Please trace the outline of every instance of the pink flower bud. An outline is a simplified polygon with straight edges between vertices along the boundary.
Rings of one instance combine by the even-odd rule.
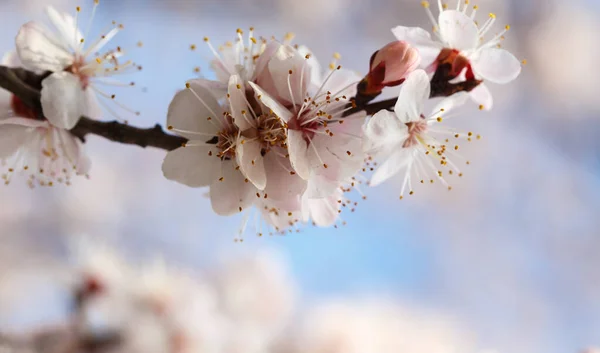
[[[401,84],[409,74],[419,66],[421,58],[417,50],[404,41],[395,41],[386,45],[372,56],[370,66],[369,80],[374,81],[370,84],[374,86],[395,86]]]

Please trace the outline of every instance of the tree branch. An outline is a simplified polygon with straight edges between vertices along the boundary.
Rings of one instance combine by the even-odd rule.
[[[70,132],[85,142],[85,137],[89,134],[100,136],[111,141],[143,147],[153,147],[171,151],[183,145],[188,139],[166,133],[159,123],[150,128],[138,128],[116,121],[107,122],[94,120],[83,116],[78,123]],[[41,81],[51,73],[38,74],[21,68],[11,68],[0,65],[0,87],[5,89],[12,93],[37,114],[39,118],[43,119],[41,103]],[[446,78],[448,68],[440,67],[432,79],[431,88],[431,97],[447,96],[460,91],[470,91],[478,85],[481,81],[467,81],[451,85]],[[355,102],[355,107],[347,111],[344,116],[363,111],[370,115],[374,114],[383,109],[390,109],[396,104],[396,99],[390,99],[372,103],[368,103],[372,98],[365,100],[357,96]]]

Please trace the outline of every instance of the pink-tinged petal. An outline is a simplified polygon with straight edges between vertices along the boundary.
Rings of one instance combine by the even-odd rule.
[[[397,101],[394,110],[399,119],[404,123],[407,123],[413,121],[418,121],[423,113],[425,100],[429,99],[430,93],[430,84],[428,75],[422,70],[417,70],[412,72],[403,84]]]
[[[517,58],[511,53],[506,50],[498,48],[487,48],[479,51],[471,60],[475,73],[480,76],[489,81],[500,84],[505,84],[510,82],[517,78],[521,71],[521,64]]]
[[[336,70],[335,71],[328,80],[325,84],[321,90],[321,93],[330,91],[335,97],[340,97],[345,95],[348,99],[356,95],[357,85],[361,80],[363,78],[353,71],[344,69]],[[319,82],[319,87],[321,84]]]
[[[473,49],[477,47],[479,40],[478,29],[473,19],[462,12],[454,10],[441,11],[439,18],[440,33],[442,37],[452,49],[465,50]]]
[[[217,80],[225,84],[226,85],[231,75],[230,69],[225,66],[221,60],[215,59],[210,62],[210,67],[215,74]]]
[[[385,110],[381,110],[370,119],[368,121],[364,128],[364,137],[363,148],[366,153],[374,153],[391,145],[401,144],[408,132],[406,125],[399,121],[398,117],[392,112]]]
[[[11,105],[12,94],[9,92],[5,90],[0,88],[0,120],[8,118],[12,114],[11,111],[12,110]]]
[[[237,162],[243,175],[253,183],[257,189],[262,190],[266,187],[267,180],[264,163],[264,159],[261,153],[261,143],[257,140],[245,140],[242,136],[236,145],[236,156]]]
[[[46,121],[36,120],[27,118],[13,117],[0,120],[0,125],[17,125],[25,127],[34,128],[49,128],[50,124]]]
[[[379,166],[371,178],[370,185],[374,186],[378,185],[392,177],[396,174],[402,169],[408,165],[413,162],[414,158],[415,148],[401,148],[390,155],[388,159]]]
[[[308,158],[307,154],[308,150],[308,146],[306,141],[305,141],[301,132],[294,130],[288,130],[288,151],[291,164],[294,170],[302,179],[307,180],[310,178],[310,172],[311,172]]]
[[[310,217],[315,224],[320,227],[328,227],[335,224],[339,216],[340,203],[338,201],[343,197],[338,193],[334,193],[333,195],[323,198],[319,198],[313,199],[306,197],[303,203],[303,208],[308,208],[310,215]]]
[[[85,106],[83,115],[89,118],[96,120],[100,120],[103,116],[103,112],[98,99],[96,92],[89,86],[84,90],[84,102]]]
[[[62,43],[46,28],[34,22],[28,22],[20,28],[19,32],[16,38],[16,44],[17,52],[25,68],[36,71],[38,70],[58,72],[69,66],[73,63],[74,57]]]
[[[34,129],[24,126],[20,125],[8,124],[0,125],[0,159],[4,159],[8,158],[14,154],[17,150],[24,146],[30,138],[29,136],[34,133]]]
[[[483,82],[476,87],[476,88],[469,92],[471,99],[480,106],[484,110],[488,111],[492,109],[493,105],[493,97],[487,86]]]
[[[437,115],[442,116],[455,109],[465,104],[469,97],[469,93],[465,92],[458,92],[444,99],[438,103],[432,111],[432,113]]]
[[[200,78],[194,79],[187,82],[196,85],[200,85],[205,87],[210,90],[217,99],[220,99],[225,97],[227,93],[228,89],[228,84],[224,82],[217,81],[204,79]],[[229,74],[227,78],[229,78]]]
[[[256,62],[255,67],[254,76],[252,77],[252,81],[256,82],[260,85],[263,83],[261,82],[265,75],[271,76],[268,70],[268,65],[275,52],[277,51],[282,44],[276,41],[272,41],[266,46],[264,51],[260,55]]]
[[[268,65],[268,69],[273,79],[279,97],[287,104],[294,103],[298,105],[302,104],[306,94],[307,88],[311,74],[311,67],[306,63],[307,59],[303,56],[295,49],[288,45],[281,45],[274,54]]]
[[[341,183],[339,180],[331,179],[325,175],[314,173],[311,177],[308,183],[308,186],[305,193],[307,197],[313,199],[327,197],[331,195],[337,191],[340,187]]]
[[[66,13],[60,13],[53,7],[49,5],[46,9],[46,13],[54,27],[56,28],[63,42],[69,46],[73,50],[77,49],[80,44],[80,42],[83,37],[76,25],[74,18],[70,15]]]
[[[5,53],[3,57],[2,58],[1,64],[8,67],[15,68],[23,66],[16,51],[10,51],[6,53]]]
[[[250,182],[246,182],[244,176],[236,168],[234,161],[222,161],[220,169],[217,169],[217,175],[219,179],[214,180],[211,184],[210,189],[210,197],[213,210],[219,215],[226,216],[232,215],[240,212],[250,206],[256,197],[255,194],[257,189]]]
[[[307,66],[310,70],[310,82],[312,86],[317,88],[322,84],[323,80],[322,73],[322,69],[320,64],[317,60],[312,52],[307,46],[301,45],[297,50],[300,55],[306,58],[308,55],[309,59],[306,59]]]
[[[191,187],[201,187],[210,185],[216,178],[221,162],[217,155],[218,151],[214,146],[208,145],[206,146],[197,146],[181,147],[167,153],[162,166],[163,173],[166,178]]]
[[[432,40],[430,34],[422,28],[416,27],[408,27],[398,26],[392,29],[392,32],[398,40],[407,42],[417,49],[421,58],[421,67],[426,67],[433,63],[440,53],[440,52],[443,47],[442,43]]]
[[[278,207],[288,210],[294,210],[298,208],[299,197],[306,189],[307,185],[307,181],[298,176],[293,170],[289,159],[284,157],[285,149],[280,151],[274,150],[267,153],[264,158],[265,168],[267,177],[267,181],[264,193],[268,195],[268,200]]]
[[[167,125],[179,130],[183,130],[188,132],[176,132],[180,135],[195,140],[207,141],[217,135],[222,118],[223,110],[217,100],[207,88],[195,81],[189,81],[190,87],[179,92],[175,95],[168,108]]]
[[[235,124],[242,132],[253,127],[252,121],[253,117],[246,102],[245,92],[245,84],[238,75],[232,75],[229,79],[228,90],[230,110]]]
[[[75,166],[76,173],[79,175],[84,175],[88,173],[91,168],[91,161],[85,154],[83,150],[83,145],[79,139],[72,135],[69,131],[62,129],[55,129],[60,140],[60,145],[62,148],[64,156],[71,165]]]
[[[261,102],[268,108],[272,110],[276,115],[284,121],[287,122],[294,116],[286,107],[281,104],[260,87],[252,82],[248,82],[255,92],[257,99]]]
[[[51,75],[42,81],[41,102],[44,115],[52,125],[61,128],[68,129],[72,129],[83,115],[87,112],[86,105],[86,98],[85,93],[78,78],[70,73],[66,72],[59,72]]]

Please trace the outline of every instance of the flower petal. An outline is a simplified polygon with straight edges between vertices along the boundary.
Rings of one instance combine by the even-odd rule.
[[[249,108],[246,102],[245,93],[246,95],[245,85],[241,78],[237,75],[232,75],[229,80],[228,90],[230,109],[234,122],[242,132],[253,127],[252,122],[253,117],[249,111]]]
[[[58,72],[51,75],[42,81],[41,102],[44,115],[52,125],[61,128],[68,129],[72,129],[87,111],[87,101],[85,93],[78,78],[73,74],[66,72]]]
[[[398,40],[405,41],[407,42],[417,49],[421,58],[421,67],[425,68],[435,61],[443,47],[443,44],[433,40],[428,32],[421,28],[417,27],[408,27],[398,26],[392,29],[392,32]]]
[[[402,139],[406,136],[408,131],[406,125],[402,124],[394,113],[386,110],[381,110],[370,118],[364,128],[364,136],[363,149],[368,153],[373,153],[387,146],[401,143]]]
[[[489,81],[500,84],[505,84],[512,81],[518,77],[521,71],[521,64],[517,58],[511,53],[506,50],[497,48],[486,48],[479,51],[471,60],[475,73]]]
[[[0,127],[0,159],[5,159],[11,156],[20,148],[26,144],[29,139],[29,135],[33,133],[34,129],[25,126],[12,124],[2,124]]]
[[[268,200],[274,203],[275,206],[287,210],[294,210],[299,209],[300,195],[302,195],[306,189],[308,182],[295,173],[292,173],[292,167],[289,159],[284,156],[285,150],[282,150],[280,154],[275,151],[268,152],[265,156],[265,167],[267,178],[267,182],[264,191],[268,196]]]
[[[293,115],[286,107],[281,104],[266,92],[260,87],[252,82],[248,82],[254,90],[258,100],[261,102],[267,107],[273,111],[278,117],[287,122],[291,119]]]
[[[479,105],[485,110],[491,110],[493,106],[493,97],[491,93],[487,87],[484,83],[480,83],[477,87],[469,92],[469,94],[472,100]]]
[[[311,68],[307,63],[307,59],[303,56],[295,49],[288,45],[281,45],[274,54],[268,65],[268,69],[273,79],[279,97],[287,103],[294,103],[298,105],[302,104],[306,94],[307,89],[307,85],[311,76]]]
[[[303,214],[307,213],[305,209],[308,209],[308,213],[315,224],[320,227],[328,227],[335,224],[339,216],[340,203],[337,201],[343,198],[339,193],[334,193],[333,195],[322,198],[310,198],[306,196],[303,199]]]
[[[439,115],[437,116],[442,116],[455,109],[465,104],[469,97],[469,93],[465,92],[458,92],[444,99],[436,105],[434,109],[432,110],[432,114]]]
[[[375,186],[380,184],[393,176],[398,173],[401,169],[405,167],[410,164],[414,159],[415,148],[403,148],[392,153],[390,157],[384,162],[383,162],[375,172],[372,177],[370,183],[371,186]]]
[[[46,9],[46,13],[52,23],[57,30],[61,37],[62,41],[66,44],[73,50],[77,49],[83,36],[77,27],[74,18],[70,15],[66,13],[60,13],[53,7],[49,5]]]
[[[447,10],[441,12],[439,16],[440,35],[452,49],[467,50],[476,48],[479,40],[478,29],[473,19],[462,12],[454,10]]]
[[[306,58],[308,55],[310,59],[306,59],[306,62],[310,71],[310,83],[317,88],[321,85],[323,81],[322,74],[322,69],[320,64],[312,52],[307,46],[301,45],[297,50],[300,55]]]
[[[172,180],[191,187],[200,187],[207,186],[215,181],[218,168],[220,168],[220,159],[216,156],[218,151],[214,146],[207,145],[205,146],[197,146],[181,147],[167,153],[162,165],[162,170],[164,175],[167,179]],[[209,151],[213,152],[209,156]]]
[[[244,140],[243,137],[238,140],[236,147],[236,158],[242,174],[252,182],[259,190],[263,190],[266,186],[267,180],[264,163],[264,159],[261,153],[261,143],[257,140]]]
[[[63,150],[64,157],[68,160],[69,164],[74,165],[77,175],[84,175],[88,173],[91,168],[91,161],[83,151],[83,145],[80,140],[73,135],[69,131],[62,129],[58,129],[54,128],[60,140],[60,144]]]
[[[301,132],[294,130],[288,130],[288,151],[291,164],[294,170],[302,179],[307,180],[310,178],[310,174],[311,172],[307,154],[308,150],[308,146],[306,141],[305,141]]]
[[[228,91],[228,84],[223,82],[198,78],[199,79],[194,79],[187,82],[203,86],[210,90],[215,97],[215,98],[220,99],[225,97]],[[229,74],[228,77],[229,79]]]
[[[10,51],[6,53],[5,53],[3,57],[2,58],[1,64],[8,67],[15,68],[23,66],[16,51]]]
[[[404,123],[406,123],[419,120],[423,111],[423,107],[426,100],[429,99],[430,93],[430,84],[428,75],[422,70],[416,70],[411,73],[403,84],[397,101],[394,110],[399,119]]]
[[[62,43],[46,28],[34,22],[28,22],[20,28],[19,32],[16,38],[16,44],[17,52],[22,62],[24,67],[30,70],[37,70],[58,72],[69,66],[73,63],[74,57]]]
[[[28,118],[12,117],[11,117],[1,120],[0,121],[0,126],[9,124],[23,126],[23,127],[36,128],[40,127],[43,128],[49,128],[50,124],[46,121],[36,120]]]
[[[219,129],[219,122],[222,118],[223,110],[209,89],[195,81],[189,81],[190,88],[180,91],[175,95],[168,108],[167,125],[187,132],[177,132],[181,135],[190,139],[207,141],[211,139],[211,136],[216,136]]]
[[[245,181],[245,177],[236,168],[234,161],[223,161],[221,164],[220,173],[218,173],[220,179],[213,181],[210,187],[210,195],[212,207],[216,214],[227,216],[235,214],[252,205],[253,200],[256,199],[256,189],[253,184]]]

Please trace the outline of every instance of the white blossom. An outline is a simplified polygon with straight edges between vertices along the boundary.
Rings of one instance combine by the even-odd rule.
[[[44,115],[52,125],[65,129],[72,129],[83,115],[96,120],[103,115],[100,106],[104,100],[116,103],[120,108],[133,113],[130,109],[116,101],[114,95],[102,91],[98,84],[129,87],[130,83],[122,83],[108,78],[139,69],[132,61],[120,62],[120,58],[126,53],[119,47],[102,54],[98,54],[123,27],[115,22],[110,30],[94,41],[87,39],[98,2],[95,1],[87,31],[84,35],[77,27],[80,8],[76,8],[78,17],[74,18],[68,14],[59,12],[52,7],[47,7],[47,14],[56,31],[51,31],[41,23],[29,22],[22,26],[16,38],[16,46],[18,54],[25,68],[36,71],[51,71],[50,75],[42,81],[41,100]],[[118,116],[112,109],[105,107],[112,114]]]
[[[434,179],[438,179],[450,189],[444,177],[444,169],[449,174],[463,175],[452,159],[457,157],[456,152],[459,148],[458,144],[449,141],[452,139],[459,139],[460,135],[440,124],[451,110],[463,104],[468,99],[468,94],[461,92],[445,99],[436,106],[430,115],[423,115],[424,105],[430,94],[430,84],[427,74],[422,70],[416,70],[408,78],[403,85],[393,112],[383,110],[375,114],[365,126],[365,150],[375,158],[385,160],[374,173],[370,182],[372,186],[378,185],[403,170],[405,174],[401,189],[401,199],[407,187],[413,195],[413,181],[415,177],[422,183],[433,183]],[[468,133],[469,141],[472,133]]]
[[[407,41],[418,49],[422,59],[422,65],[433,73],[439,64],[443,62],[452,64],[451,75],[460,80],[466,80],[481,79],[495,83],[502,84],[508,83],[517,78],[521,71],[521,64],[510,51],[498,48],[510,26],[506,25],[504,29],[488,40],[484,39],[493,26],[496,20],[496,14],[490,13],[487,21],[480,26],[475,20],[478,7],[474,6],[470,14],[468,12],[469,3],[459,0],[455,9],[449,9],[438,0],[439,18],[435,19],[430,10],[430,5],[428,1],[421,2],[433,26],[433,32],[436,38],[434,40],[429,33],[421,28],[398,26],[391,30],[398,39]],[[491,94],[483,82],[470,92],[471,97],[483,109],[491,109],[493,102]]]
[[[37,184],[44,186],[51,186],[55,183],[69,183],[73,174],[83,175],[88,173],[90,166],[90,161],[84,153],[82,143],[65,129],[59,128],[44,120],[40,119],[34,111],[27,106],[17,97],[4,90],[0,89],[0,158],[3,162],[5,172],[2,176],[5,183],[9,184],[14,173],[21,172],[29,176],[28,182],[31,187]],[[20,67],[21,63],[15,53],[8,53],[3,57],[2,64],[11,67]]]

